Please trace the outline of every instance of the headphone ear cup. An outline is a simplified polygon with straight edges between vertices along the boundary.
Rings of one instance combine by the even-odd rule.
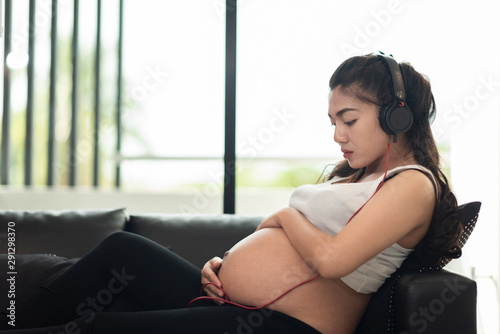
[[[379,117],[379,121],[382,128],[386,133],[393,135],[407,132],[411,127],[413,123],[413,115],[411,111],[406,107],[397,106],[396,102],[381,109]]]
[[[393,105],[392,104],[388,104],[390,105],[383,106],[380,111],[379,114],[379,121],[380,125],[384,132],[388,133],[389,134],[394,134],[388,125],[388,114],[390,114],[390,109],[393,109]]]

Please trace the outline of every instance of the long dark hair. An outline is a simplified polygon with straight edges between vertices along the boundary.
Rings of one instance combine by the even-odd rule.
[[[431,121],[435,118],[436,106],[429,81],[408,63],[399,63],[403,78],[407,96],[406,101],[413,114],[414,119],[412,127],[405,134],[415,159],[417,163],[430,170],[438,184],[438,195],[429,229],[425,237],[416,248],[414,253],[423,266],[431,267],[438,266],[443,258],[457,258],[461,256],[461,248],[458,242],[462,230],[462,226],[458,219],[456,197],[452,192],[447,177],[441,170],[440,157],[430,126]],[[379,56],[371,54],[363,56],[356,56],[348,59],[341,64],[330,78],[329,85],[331,90],[338,87],[361,101],[376,105],[379,109],[393,101],[393,94],[390,71],[385,61]],[[334,176],[349,177],[351,182],[355,182],[364,174],[365,168],[353,169],[349,165],[346,159],[337,164],[327,178],[331,180]]]

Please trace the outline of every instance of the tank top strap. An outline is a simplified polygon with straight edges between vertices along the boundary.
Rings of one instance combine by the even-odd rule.
[[[438,184],[434,176],[430,170],[420,165],[405,165],[407,166],[402,166],[396,167],[388,171],[385,179],[386,181],[390,179],[400,173],[406,170],[417,170],[421,172],[427,176],[432,182],[434,186],[436,195],[436,197],[438,197],[439,189]],[[381,175],[380,180],[382,180],[383,176],[382,177]]]

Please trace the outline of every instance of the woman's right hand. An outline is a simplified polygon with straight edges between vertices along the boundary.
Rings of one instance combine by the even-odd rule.
[[[218,272],[222,264],[223,260],[219,257],[214,257],[206,263],[201,271],[201,283],[204,284],[208,283],[212,283],[222,288],[222,284],[217,275]],[[207,296],[217,298],[224,298],[224,294],[221,290],[214,286],[210,284],[205,286],[204,290]],[[225,304],[221,301],[214,301],[219,305]]]

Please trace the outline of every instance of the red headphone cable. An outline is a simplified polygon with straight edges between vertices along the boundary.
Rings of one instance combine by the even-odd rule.
[[[293,290],[316,279],[320,277],[320,274],[314,277],[300,283],[296,285],[284,292],[280,295],[271,301],[263,305],[253,307],[247,306],[230,301],[229,297],[225,291],[219,286],[211,282],[205,284],[201,287],[200,294],[202,294],[204,288],[208,285],[212,285],[216,287],[224,293],[226,299],[205,296],[199,297],[194,299],[189,302],[188,307],[190,307],[193,302],[200,300],[206,300],[219,301],[246,309],[251,310],[255,310],[259,309],[264,308],[272,304]]]

